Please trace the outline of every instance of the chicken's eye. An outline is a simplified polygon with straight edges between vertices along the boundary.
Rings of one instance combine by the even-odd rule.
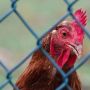
[[[62,37],[65,38],[67,37],[67,32],[62,32]]]
[[[64,37],[65,36],[68,34],[65,32],[62,33]]]

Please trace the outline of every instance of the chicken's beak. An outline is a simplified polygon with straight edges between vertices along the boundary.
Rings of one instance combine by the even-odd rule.
[[[74,54],[75,53],[78,59],[79,57],[80,59],[82,52],[82,45],[81,44],[79,45],[68,44],[67,46],[71,48]]]

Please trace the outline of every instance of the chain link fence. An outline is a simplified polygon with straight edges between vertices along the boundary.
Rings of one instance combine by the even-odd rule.
[[[0,83],[0,90],[6,87],[7,84],[10,84],[11,86],[12,87],[16,90],[20,90],[16,87],[15,83],[13,83],[11,75],[19,68],[20,68],[21,65],[25,63],[32,54],[39,49],[41,49],[42,53],[44,53],[45,56],[48,57],[48,58],[53,65],[58,71],[62,76],[64,79],[63,83],[58,87],[57,88],[56,90],[61,90],[65,87],[69,88],[67,89],[70,90],[71,90],[70,86],[68,84],[68,76],[73,72],[79,68],[89,60],[90,56],[90,52],[86,54],[82,59],[81,57],[81,62],[65,74],[62,70],[55,62],[53,59],[42,47],[41,41],[44,36],[49,32],[52,31],[55,26],[57,26],[57,25],[68,17],[70,16],[71,17],[75,20],[76,20],[76,21],[84,31],[89,39],[90,39],[90,33],[86,28],[82,26],[80,22],[76,19],[73,13],[73,9],[72,9],[76,2],[78,2],[78,0],[64,0],[65,4],[66,2],[67,8],[66,13],[63,17],[59,18],[57,22],[46,32],[39,38],[38,34],[32,30],[32,29],[25,19],[23,17],[19,12],[17,9],[16,4],[20,1],[18,0],[11,0],[11,8],[2,16],[0,16],[0,23],[2,22],[12,14],[14,13],[19,18],[24,25],[36,39],[37,41],[37,46],[33,49],[35,50],[32,50],[27,56],[26,54],[26,58],[25,56],[20,63],[19,63],[14,67],[10,70],[8,70],[8,69],[0,60],[0,68],[3,68],[5,71],[6,76],[6,80],[4,81],[2,82],[4,83]]]

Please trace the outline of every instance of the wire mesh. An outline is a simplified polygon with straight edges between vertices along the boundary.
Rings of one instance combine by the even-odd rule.
[[[0,67],[4,69],[5,71],[6,76],[6,80],[1,84],[0,85],[0,90],[6,87],[7,84],[10,84],[12,88],[13,87],[15,90],[19,90],[15,84],[14,82],[13,84],[12,78],[14,78],[10,76],[21,66],[21,65],[25,63],[32,54],[39,49],[41,49],[42,53],[44,53],[44,54],[50,61],[53,65],[58,71],[62,76],[64,79],[63,83],[58,87],[57,88],[56,90],[61,90],[65,87],[69,88],[67,89],[70,90],[71,90],[70,86],[68,84],[68,76],[72,73],[79,68],[89,60],[90,56],[90,52],[84,56],[81,60],[81,62],[69,71],[66,73],[63,72],[61,68],[57,65],[53,59],[42,47],[41,41],[44,36],[49,32],[53,30],[53,28],[57,26],[58,24],[64,20],[69,16],[71,16],[75,21],[76,19],[76,21],[80,26],[86,34],[90,40],[90,32],[84,27],[82,25],[75,17],[73,14],[73,9],[72,9],[75,4],[78,0],[72,0],[72,2],[68,0],[64,0],[65,4],[66,2],[67,7],[66,14],[62,17],[60,17],[56,23],[49,29],[48,30],[48,31],[43,34],[39,39],[39,37],[35,31],[34,33],[34,31],[23,17],[19,12],[17,9],[16,4],[17,4],[19,0],[11,0],[11,7],[4,15],[0,16],[0,23],[2,22],[7,18],[13,13],[18,17],[27,29],[27,31],[28,29],[33,36],[34,36],[37,41],[37,46],[33,49],[35,50],[33,50],[20,61],[22,62],[20,62],[14,67],[10,70],[8,70],[8,69],[0,60]]]

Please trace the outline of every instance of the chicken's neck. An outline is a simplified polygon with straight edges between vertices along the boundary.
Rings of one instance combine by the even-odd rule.
[[[72,89],[73,90],[81,90],[81,84],[77,74],[76,71],[74,72],[70,75],[69,75],[68,79],[69,79],[68,85],[69,83],[69,85]],[[53,83],[55,87],[57,87],[61,84],[60,83],[62,84],[63,82],[63,78],[61,74],[53,67],[55,69],[52,69],[52,77],[51,75],[52,78],[51,83]],[[41,59],[46,60],[50,63],[49,61],[41,51],[37,51],[34,56],[36,56],[32,58],[35,59],[39,60],[39,58],[43,58]],[[65,73],[67,73],[70,69],[74,67],[74,66],[70,68],[71,67],[67,68],[69,67],[65,65],[63,68],[62,68]],[[62,90],[68,90],[66,88]],[[55,56],[54,60],[56,58]],[[53,72],[53,70],[54,70],[54,71]],[[56,70],[56,71],[55,72],[55,70]],[[54,73],[54,74],[53,75],[53,73]]]

